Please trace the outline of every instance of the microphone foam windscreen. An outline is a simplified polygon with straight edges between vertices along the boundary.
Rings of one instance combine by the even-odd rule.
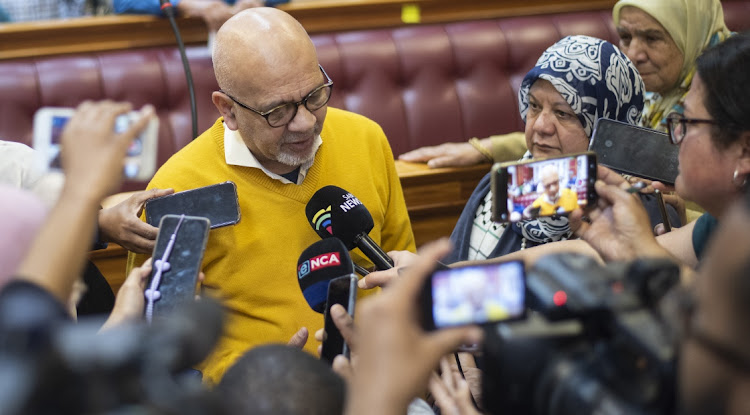
[[[355,247],[354,241],[356,236],[362,234],[367,234],[372,230],[374,223],[371,214],[363,204],[353,195],[340,187],[329,185],[320,189],[315,193],[307,204],[305,209],[308,220],[313,228],[321,238],[338,237],[350,251]]]
[[[353,264],[346,247],[338,238],[332,237],[315,242],[300,255],[297,266],[298,281],[304,297],[312,309],[317,312],[323,313],[325,307],[329,282],[332,279],[353,273]]]

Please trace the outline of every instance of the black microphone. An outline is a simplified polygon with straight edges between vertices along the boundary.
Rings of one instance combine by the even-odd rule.
[[[350,250],[357,246],[370,259],[378,270],[384,270],[393,268],[394,264],[392,259],[370,238],[369,233],[374,226],[372,217],[368,210],[355,196],[343,189],[336,186],[329,185],[320,189],[315,193],[307,204],[305,209],[308,220],[315,231],[323,239],[333,237],[339,238],[346,246]]]
[[[353,274],[354,267],[346,246],[336,237],[321,240],[314,243],[302,252],[297,263],[298,281],[304,297],[312,309],[319,313],[323,313],[326,305],[329,283],[332,279]]]

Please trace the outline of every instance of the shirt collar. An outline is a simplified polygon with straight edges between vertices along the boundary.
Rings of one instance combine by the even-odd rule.
[[[270,171],[263,166],[252,153],[245,144],[238,130],[230,130],[224,122],[224,137],[225,159],[227,164],[237,166],[257,168],[263,171],[269,177],[273,179],[278,180],[285,184],[289,184],[294,183],[277,174]],[[301,165],[300,170],[296,184],[301,184],[314,161],[314,156],[311,160]],[[316,153],[322,143],[322,139],[320,135],[316,135],[313,145],[314,152]]]

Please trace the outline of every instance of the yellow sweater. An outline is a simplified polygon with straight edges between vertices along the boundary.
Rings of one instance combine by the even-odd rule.
[[[321,135],[323,142],[302,184],[285,184],[270,178],[259,169],[226,164],[224,153],[224,130],[221,118],[208,130],[168,160],[155,175],[148,188],[173,188],[177,192],[230,180],[236,183],[242,218],[237,225],[211,230],[203,262],[205,280],[202,285],[203,293],[221,299],[228,311],[224,334],[214,351],[198,368],[203,371],[205,382],[217,383],[229,366],[249,348],[264,343],[286,343],[299,328],[307,327],[311,336],[305,349],[317,355],[317,344],[312,335],[323,326],[323,316],[311,310],[299,287],[296,272],[297,261],[301,252],[319,238],[305,218],[305,206],[315,192],[325,185],[336,185],[354,194],[370,211],[375,225],[369,236],[385,250],[415,250],[415,243],[392,153],[382,129],[374,122],[362,116],[329,107]],[[369,268],[371,264],[357,248],[351,255],[356,263]]]

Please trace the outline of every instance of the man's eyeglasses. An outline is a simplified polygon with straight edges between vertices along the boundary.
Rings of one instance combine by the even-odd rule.
[[[667,128],[671,142],[676,145],[680,144],[686,136],[688,124],[696,124],[705,123],[714,125],[718,125],[718,122],[714,120],[685,118],[682,114],[674,112],[668,115],[667,120]],[[678,125],[680,129],[677,129]]]
[[[308,111],[312,112],[321,108],[326,105],[330,98],[332,90],[333,82],[322,67],[318,65],[326,80],[324,84],[314,89],[304,98],[300,101],[292,103],[285,103],[264,112],[253,108],[244,104],[222,90],[218,91],[223,93],[242,108],[249,110],[265,118],[269,125],[274,128],[284,126],[293,120],[296,115],[299,106],[304,105]]]

